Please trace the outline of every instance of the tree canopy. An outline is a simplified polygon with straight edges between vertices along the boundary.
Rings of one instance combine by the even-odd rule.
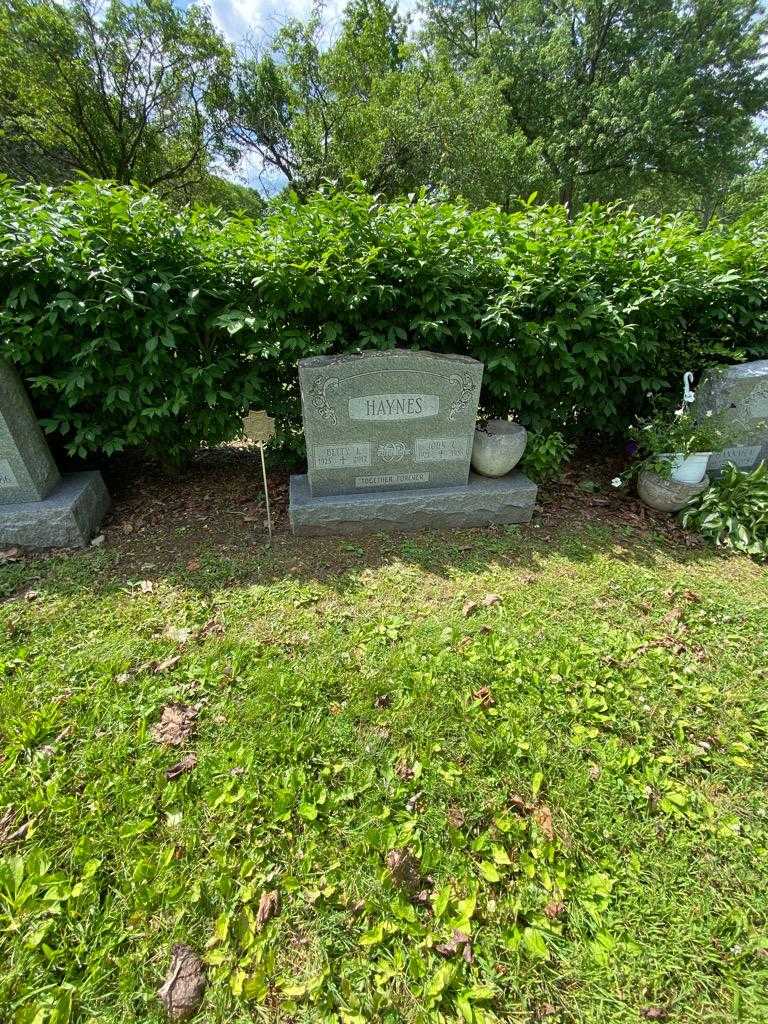
[[[288,20],[268,44],[231,46],[218,34],[206,9],[195,4],[182,12],[169,0],[109,0],[103,9],[93,0],[0,0],[0,166],[17,178],[57,181],[81,172],[122,182],[135,180],[185,200],[227,189],[206,184],[213,162],[235,171],[247,159],[269,170],[304,198],[324,182],[358,178],[389,199],[420,190],[510,209],[522,195],[565,204],[572,213],[589,201],[626,200],[648,210],[694,209],[706,223],[713,212],[734,211],[733,194],[762,197],[764,138],[761,117],[768,105],[765,44],[768,20],[760,0],[424,0],[417,31],[392,0],[349,0],[339,25],[331,25],[319,6],[307,20]]]

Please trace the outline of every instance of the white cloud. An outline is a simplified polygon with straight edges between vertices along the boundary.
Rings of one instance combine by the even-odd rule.
[[[239,42],[246,37],[253,37],[256,41],[265,43],[288,21],[295,18],[306,19],[313,10],[313,0],[207,0],[214,23],[226,38],[233,42]],[[323,22],[331,38],[336,32],[347,0],[325,0],[322,13]],[[416,0],[400,0],[399,6],[402,13],[411,12],[415,24],[417,20]]]
[[[312,11],[312,0],[210,0],[209,4],[213,20],[218,29],[231,41],[237,42],[250,35],[261,41],[267,40],[288,21],[293,18],[306,19]],[[324,20],[330,27],[339,20],[344,6],[343,0],[331,0],[324,7]]]

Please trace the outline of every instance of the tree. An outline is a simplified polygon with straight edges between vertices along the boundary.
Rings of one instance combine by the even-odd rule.
[[[276,169],[301,196],[310,193],[323,179],[342,180],[350,177],[364,180],[370,189],[389,198],[425,188],[465,196],[478,205],[509,202],[514,184],[530,185],[534,173],[517,173],[515,163],[523,153],[526,164],[534,162],[523,138],[509,135],[495,84],[473,81],[455,71],[448,62],[426,58],[407,38],[407,24],[397,13],[397,5],[380,0],[355,0],[347,6],[338,38],[329,43],[317,13],[306,22],[291,22],[279,33],[268,52],[247,54],[238,66],[232,100],[234,143],[245,151],[254,151],[265,165]]]
[[[231,51],[215,30],[207,12],[194,4],[184,13],[169,0],[111,0],[102,11],[93,0],[73,0],[64,7],[53,0],[0,0],[0,110],[6,159],[18,159],[31,149],[69,174],[78,171],[124,183],[135,180],[166,191],[204,174],[212,154],[224,146],[219,100],[230,70]]]
[[[768,25],[758,0],[612,0],[427,0],[425,38],[432,48],[445,50],[456,69],[473,78],[491,76],[498,81],[510,131],[521,132],[545,163],[558,199],[572,210],[580,201],[630,196],[660,176],[694,189],[706,187],[714,172],[730,177],[745,165],[755,117],[768,103],[768,83],[761,39]]]

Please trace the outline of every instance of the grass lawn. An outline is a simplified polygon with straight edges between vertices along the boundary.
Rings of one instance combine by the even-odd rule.
[[[165,1017],[156,993],[168,970],[172,943],[186,942],[205,957],[208,982],[198,1022],[644,1021],[768,1021],[768,691],[768,572],[752,563],[616,524],[587,522],[573,526],[317,541],[280,537],[271,549],[254,544],[225,552],[206,542],[157,563],[125,555],[117,544],[66,557],[17,562],[0,567],[0,1022],[155,1022]],[[185,705],[191,736],[179,748],[158,743],[154,729],[167,705]],[[165,773],[192,752],[175,776]]]

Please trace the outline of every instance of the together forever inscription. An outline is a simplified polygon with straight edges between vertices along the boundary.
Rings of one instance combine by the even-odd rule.
[[[354,355],[314,357],[299,363],[310,491],[314,496],[467,484],[483,367],[477,360],[455,355],[442,355],[423,351],[393,350],[386,352],[373,351]]]

